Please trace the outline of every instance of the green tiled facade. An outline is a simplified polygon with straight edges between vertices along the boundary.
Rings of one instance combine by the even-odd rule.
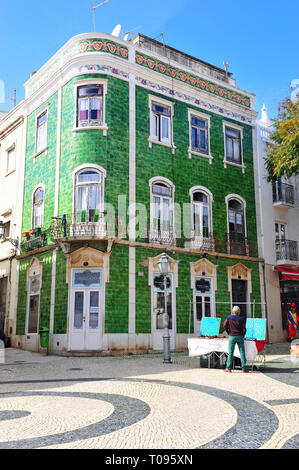
[[[132,185],[135,189],[136,202],[146,206],[148,217],[147,224],[150,225],[150,179],[159,176],[169,179],[175,185],[174,202],[181,205],[190,203],[190,189],[195,186],[203,186],[212,193],[213,233],[218,240],[214,253],[208,253],[208,260],[217,266],[216,315],[224,319],[230,311],[230,293],[228,287],[228,267],[241,263],[251,271],[252,290],[250,300],[260,303],[261,299],[257,243],[254,186],[252,126],[232,119],[227,115],[202,109],[185,100],[163,94],[136,81],[133,87],[135,103],[135,118],[132,125],[132,103],[130,99],[130,76],[127,70],[128,58],[109,55],[109,61],[115,60],[115,69],[111,68],[108,74],[94,72],[96,65],[90,65],[94,57],[86,59],[85,54],[81,54],[81,67],[86,73],[75,73],[61,85],[61,116],[60,143],[57,144],[59,103],[58,90],[52,93],[30,113],[27,119],[27,131],[23,223],[23,232],[30,231],[32,218],[32,193],[40,183],[45,186],[44,218],[44,228],[47,236],[43,247],[32,252],[24,251],[21,257],[17,320],[17,335],[26,335],[27,296],[26,292],[27,268],[34,256],[43,263],[43,277],[40,298],[40,324],[50,327],[51,307],[53,316],[53,335],[63,335],[66,339],[69,333],[70,307],[69,303],[71,284],[67,277],[69,255],[82,248],[90,247],[109,255],[109,278],[105,286],[105,313],[103,334],[117,339],[118,334],[122,336],[120,349],[124,349],[122,335],[152,335],[152,289],[149,282],[148,259],[160,255],[166,248],[150,245],[149,240],[140,237],[129,242],[126,235],[123,241],[115,238],[109,246],[110,240],[76,238],[53,239],[53,217],[65,214],[70,225],[72,219],[74,190],[73,170],[86,164],[100,165],[106,172],[104,195],[105,203],[112,204],[117,212],[119,196],[123,196],[128,210]],[[193,290],[191,286],[190,264],[201,259],[204,251],[195,252],[187,248],[184,238],[189,239],[183,232],[178,250],[175,246],[169,248],[169,256],[178,262],[178,284],[174,292],[176,299],[176,335],[194,334]],[[100,129],[74,130],[76,119],[76,99],[74,88],[79,81],[106,80],[107,92],[105,99],[105,118],[108,129],[106,134]],[[226,248],[227,218],[225,197],[230,194],[237,194],[246,201],[247,236],[251,246],[251,257],[228,256]],[[149,147],[150,123],[149,95],[174,103],[173,131],[174,153],[171,148],[153,143]],[[207,158],[196,155],[188,156],[189,140],[188,108],[210,116],[210,152],[213,158],[212,165]],[[246,170],[230,165],[224,168],[224,145],[223,120],[243,127],[243,161]],[[36,117],[48,105],[47,150],[35,156]],[[58,214],[55,214],[55,187],[58,194]],[[59,180],[56,188],[57,163],[59,153]],[[261,315],[261,308],[258,304],[255,311],[256,316]],[[134,173],[130,167],[133,158],[136,168]],[[153,71],[151,80],[158,80],[158,75]],[[132,331],[132,312],[134,312],[134,331]],[[54,271],[51,263],[55,252]],[[140,64],[138,73],[142,76],[142,68]],[[183,212],[179,225],[183,226]],[[135,250],[130,262],[131,249]],[[190,88],[189,94],[198,92]],[[204,98],[209,101],[210,92]]]

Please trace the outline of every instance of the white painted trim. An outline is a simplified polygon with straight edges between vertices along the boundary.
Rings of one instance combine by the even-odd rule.
[[[188,112],[189,132],[189,142],[188,155],[189,159],[192,159],[192,155],[203,157],[209,159],[209,163],[212,164],[213,158],[212,153],[211,155],[210,140],[210,122],[211,116],[207,114],[201,112],[197,110],[192,108],[188,108]],[[208,153],[206,154],[202,152],[199,152],[192,150],[192,143],[191,138],[192,140],[191,125],[191,120],[192,116],[196,117],[203,120],[207,121],[207,127],[208,149]]]
[[[54,217],[58,217],[59,205],[59,189],[60,171],[60,167],[61,145],[61,128],[62,120],[61,122],[62,112],[62,90],[63,89],[59,88],[58,93],[57,117],[57,123],[56,146],[56,163],[55,184],[55,188],[54,211]]]
[[[244,235],[246,239],[247,237],[247,226],[246,207],[246,200],[242,197],[239,195],[233,193],[228,195],[225,198],[226,207],[227,225],[227,234],[229,234],[229,223],[228,210],[228,206],[229,200],[234,199],[238,200],[242,205],[243,206],[244,218]]]
[[[243,139],[243,127],[234,123],[233,123],[223,120],[222,123],[223,133],[224,139],[224,158],[223,162],[224,164],[224,168],[227,168],[227,165],[229,165],[241,168],[244,175],[246,167],[244,164],[244,160]],[[241,161],[240,165],[239,163],[232,162],[226,159],[226,138],[225,131],[226,127],[229,127],[236,130],[240,131],[240,135],[241,157]]]
[[[196,262],[190,262],[190,270],[191,272],[190,277],[191,283],[191,287],[193,294],[193,316],[194,334],[196,333],[195,328],[195,324],[199,322],[196,319],[196,296],[202,294],[196,294],[195,281],[197,277],[206,278],[212,280],[211,285],[212,283],[212,291],[210,295],[211,299],[211,317],[216,317],[217,312],[216,311],[215,293],[217,290],[217,269],[218,265],[215,265],[205,258],[202,258]],[[195,274],[195,267],[203,261],[207,262],[211,267],[213,271],[212,275]]]
[[[52,264],[52,272],[51,291],[51,295],[50,316],[50,335],[53,335],[54,329],[54,325],[55,305],[55,300],[56,280],[56,266],[57,252],[57,248],[53,251]]]
[[[88,130],[103,130],[103,136],[107,136],[108,128],[106,121],[106,97],[108,90],[108,79],[104,79],[100,78],[78,80],[73,83],[74,87],[74,97],[75,107],[73,132]],[[101,126],[96,126],[78,127],[77,123],[78,113],[78,88],[85,85],[102,86],[103,90],[103,117]]]
[[[44,209],[46,193],[46,187],[43,183],[39,183],[33,190],[31,196],[31,228],[35,228],[33,225],[33,215],[34,209],[33,211],[34,204],[33,206],[34,196],[35,192],[40,188],[43,189],[44,193],[43,210],[43,223],[44,221]]]
[[[149,180],[149,184],[150,188],[151,188],[153,184],[158,183],[160,182],[172,187],[173,191],[174,194],[175,190],[175,186],[172,181],[171,182],[168,178],[160,176],[155,176],[157,177],[153,177]]]
[[[103,177],[102,180],[101,185],[102,183],[101,195],[100,208],[100,212],[104,213],[104,208],[105,200],[104,202],[105,192],[105,186],[106,170],[102,167],[99,165],[86,163],[88,164],[83,164],[75,168],[72,173],[73,185],[73,191],[72,210],[72,214],[76,213],[75,212],[75,208],[76,200],[75,202],[76,194],[76,178],[77,174],[86,169],[93,169],[101,173]]]
[[[35,142],[33,158],[37,157],[39,155],[48,149],[48,129],[49,109],[49,103],[48,103],[45,105],[36,113],[35,118]],[[45,113],[47,114],[46,129],[46,144],[44,148],[37,150],[37,121],[40,116]]]
[[[38,258],[34,257],[33,258],[31,262],[27,267],[26,278],[26,312],[25,331],[25,335],[38,336],[39,332],[40,318],[40,300],[43,281],[43,262],[41,262]],[[40,287],[39,292],[31,295],[39,295],[38,315],[37,328],[37,333],[29,333],[28,330],[29,316],[30,296],[30,292],[29,288],[30,284],[30,279],[29,272],[31,267],[36,261],[40,269],[39,274],[38,274],[40,278]]]
[[[205,187],[203,186],[193,186],[189,191],[190,200],[191,206],[191,215],[190,213],[191,221],[191,232],[193,229],[193,215],[192,208],[193,204],[192,203],[192,197],[194,192],[201,191],[207,194],[209,201],[209,211],[210,223],[209,232],[212,236],[213,234],[213,209],[212,204],[214,200],[213,199],[213,195],[211,191]]]
[[[150,122],[149,123],[150,134],[148,140],[149,144],[149,148],[152,148],[152,144],[157,144],[162,145],[168,147],[172,149],[172,154],[174,154],[176,149],[173,138],[173,125],[174,109],[175,103],[155,95],[148,94],[149,118]],[[152,106],[153,102],[163,105],[166,107],[170,108],[170,123],[169,127],[170,137],[169,141],[157,140],[152,133],[152,117],[153,113],[152,110]]]

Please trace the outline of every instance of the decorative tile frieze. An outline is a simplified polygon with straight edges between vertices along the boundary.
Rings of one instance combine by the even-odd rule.
[[[80,41],[79,46],[79,53],[92,52],[104,52],[119,56],[125,59],[128,59],[128,54],[129,52],[127,48],[121,46],[115,42],[102,39],[89,39]]]
[[[142,66],[182,82],[207,92],[248,108],[250,108],[251,104],[249,97],[233,91],[219,85],[186,72],[166,64],[158,60],[136,52],[136,63]]]
[[[178,91],[168,88],[169,87],[159,85],[159,84],[141,77],[136,77],[136,83],[141,86],[147,88],[154,90],[159,93],[175,98],[199,107],[200,108],[213,112],[231,119],[234,119],[250,125],[253,125],[253,120],[244,115],[223,108],[219,106],[203,100],[194,97]]]

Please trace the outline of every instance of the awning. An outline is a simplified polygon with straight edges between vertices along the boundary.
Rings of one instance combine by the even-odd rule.
[[[276,265],[275,269],[279,271],[282,275],[282,279],[284,280],[288,280],[299,281],[299,270],[297,269],[289,269],[281,267],[277,267]]]

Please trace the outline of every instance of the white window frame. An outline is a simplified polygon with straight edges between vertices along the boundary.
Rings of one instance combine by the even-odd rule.
[[[99,236],[106,236],[106,226],[104,217],[100,216],[104,214],[105,200],[104,202],[105,192],[105,186],[106,170],[102,167],[98,165],[94,164],[83,164],[75,169],[72,174],[73,182],[73,193],[72,210],[71,233],[74,235],[78,234],[77,231],[80,230],[80,225],[86,225],[96,227],[96,231],[95,233]],[[76,209],[77,200],[76,202],[77,194],[77,178],[80,173],[88,170],[97,172],[101,174],[101,189],[99,205],[99,218],[97,222],[81,222],[76,220],[76,215],[77,207]],[[91,233],[94,233],[92,227],[91,229]]]
[[[31,276],[30,274],[31,268],[33,264],[34,258],[31,263],[31,267],[29,266],[27,269],[27,293],[26,316],[26,325],[25,327],[26,335],[39,335],[40,313],[40,303],[42,284],[42,263],[38,262],[37,273],[33,272]],[[35,333],[29,333],[28,328],[29,330],[29,317],[30,301],[30,297],[35,295],[39,297],[38,302],[37,325],[37,332]],[[39,285],[39,291],[35,293],[31,293],[30,288],[30,280],[35,277],[39,277],[40,280]]]
[[[73,129],[74,137],[78,131],[91,130],[103,130],[103,136],[107,136],[108,128],[106,121],[106,97],[108,89],[108,80],[104,79],[100,79],[91,79],[81,80],[74,83],[74,89],[75,117]],[[78,89],[85,86],[87,87],[90,86],[101,86],[103,91],[102,97],[103,99],[102,120],[101,124],[89,126],[78,126]]]
[[[205,194],[206,195],[208,199],[208,203],[206,205],[208,206],[209,216],[209,235],[213,236],[213,229],[212,210],[213,196],[211,192],[205,187],[201,186],[194,186],[189,190],[191,209],[191,234],[195,234],[194,220],[193,213],[193,194],[197,192],[201,192]],[[205,204],[198,203],[198,205],[202,205],[203,206]]]
[[[246,201],[240,195],[234,194],[229,194],[231,195],[227,195],[225,199],[226,204],[227,224],[227,234],[229,234],[229,201],[233,199],[235,199],[242,204],[243,208],[244,220],[244,237],[247,238],[247,233],[246,214]]]
[[[44,223],[44,212],[45,194],[45,185],[43,184],[38,184],[34,189],[32,193],[32,205],[31,224],[31,228],[39,227],[34,225],[34,216],[35,218],[34,211],[34,196],[37,191],[37,190],[41,189],[44,193],[44,197],[42,205],[42,221],[41,228],[43,227]]]
[[[212,318],[216,316],[215,309],[215,299],[214,288],[213,283],[214,285],[214,281],[213,277],[209,276],[201,276],[197,275],[194,279],[194,315],[197,322],[199,322],[205,317]],[[202,316],[201,320],[197,320],[197,297],[201,297],[202,299],[202,304],[203,310],[205,310],[205,306],[204,308],[205,303],[204,298],[209,296],[210,300],[210,314],[208,317],[205,313],[205,311],[202,312]],[[211,291],[209,294],[203,293],[198,293],[196,290],[196,281],[200,279],[206,279],[212,282],[210,283],[211,287]]]
[[[196,325],[201,324],[201,320],[197,320],[196,301],[196,297],[199,296],[204,297],[204,294],[196,294],[196,287],[195,283],[197,278],[205,278],[211,280],[211,294],[207,294],[210,296],[210,310],[211,312],[210,317],[215,319],[216,315],[216,302],[215,300],[217,288],[217,270],[218,266],[212,263],[204,258],[202,258],[196,262],[191,262],[190,264],[191,274],[190,279],[191,283],[191,287],[193,294],[193,311],[194,329],[194,333],[199,335],[199,331],[195,330]],[[205,316],[203,314],[202,318]]]
[[[175,187],[173,183],[169,180],[167,178],[158,176],[150,179],[149,181],[150,191],[150,235],[149,239],[154,238],[153,235],[155,231],[153,225],[154,216],[155,212],[155,206],[154,197],[159,197],[166,198],[170,200],[170,208],[169,208],[172,225],[171,225],[169,233],[170,237],[170,242],[175,240],[175,228],[174,230],[175,225],[174,212],[175,214],[174,207],[174,199]],[[153,185],[159,185],[159,183],[165,185],[171,189],[171,196],[160,196],[153,193]],[[169,243],[172,244],[174,243]]]
[[[189,132],[189,144],[188,153],[189,159],[192,159],[192,155],[197,156],[203,157],[209,159],[209,163],[212,164],[213,160],[213,157],[211,153],[210,144],[210,122],[211,116],[190,108],[188,108],[188,112]],[[202,120],[206,121],[207,123],[207,138],[208,152],[206,153],[198,151],[198,152],[192,149],[192,117]]]
[[[229,165],[237,167],[242,169],[242,172],[244,175],[246,167],[244,164],[243,157],[243,127],[233,123],[231,123],[227,121],[222,122],[223,126],[224,146],[224,158],[223,162],[224,164],[224,168],[227,168],[227,165]],[[241,163],[238,163],[227,160],[226,153],[226,128],[230,128],[232,129],[240,132],[240,145],[241,159]]]
[[[7,176],[16,171],[16,145],[14,142],[10,147],[6,149],[6,172],[5,176]],[[13,168],[10,169],[9,166],[9,155],[13,150],[14,152],[14,159]]]
[[[276,220],[274,222],[275,240],[275,241],[279,240],[279,241],[283,240],[281,237],[281,226],[283,225],[285,228],[285,238],[284,240],[286,240],[288,239],[287,234],[287,223],[282,221]],[[279,238],[276,237],[276,224],[279,225]]]
[[[35,121],[35,150],[34,157],[36,157],[47,150],[48,148],[48,129],[49,109],[49,105],[45,107],[36,114]],[[43,115],[46,114],[47,116],[46,123],[44,124],[45,128],[45,142],[43,146],[39,148],[38,147],[38,119]]]
[[[156,144],[171,148],[174,155],[176,148],[173,141],[173,127],[174,107],[174,103],[156,96],[148,95],[149,112],[150,120],[150,135],[148,139],[149,144],[149,148],[152,148],[152,144]],[[155,114],[152,110],[152,104],[162,105],[161,106],[169,108],[170,112],[169,123],[169,139],[162,139],[158,140],[157,137],[153,134],[153,130],[152,126],[153,118]],[[162,122],[161,120],[160,126]]]

